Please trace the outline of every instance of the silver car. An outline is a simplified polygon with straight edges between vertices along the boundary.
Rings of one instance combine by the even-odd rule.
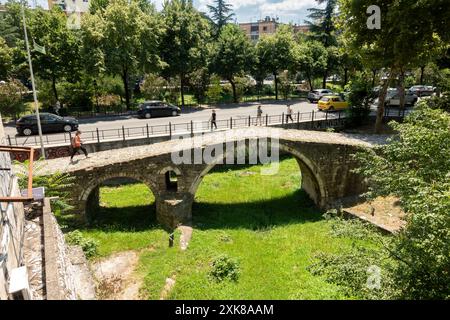
[[[311,104],[312,103],[315,101],[317,101],[325,95],[328,95],[333,94],[332,90],[328,89],[317,89],[309,92],[307,98]]]
[[[386,96],[385,103],[386,106],[399,106],[400,104],[400,96],[398,92],[398,90],[389,90]],[[405,105],[408,106],[412,106],[416,103],[418,99],[417,95],[409,91],[408,91],[406,92],[405,93]]]

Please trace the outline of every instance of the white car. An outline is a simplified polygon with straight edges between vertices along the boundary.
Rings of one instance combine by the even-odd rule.
[[[329,95],[333,94],[332,90],[328,89],[317,89],[309,92],[307,98],[311,104],[312,103],[315,101],[319,101],[324,95]]]

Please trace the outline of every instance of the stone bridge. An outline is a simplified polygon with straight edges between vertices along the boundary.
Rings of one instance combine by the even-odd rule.
[[[358,149],[371,147],[375,144],[384,143],[385,136],[355,135],[312,131],[290,130],[264,127],[258,128],[238,129],[208,134],[198,137],[189,137],[148,145],[99,152],[86,159],[81,155],[77,156],[78,162],[70,164],[69,158],[48,159],[41,174],[50,174],[56,172],[67,172],[76,177],[76,181],[71,193],[76,212],[85,217],[87,209],[95,208],[98,204],[99,186],[108,180],[120,177],[130,178],[145,183],[151,190],[155,197],[157,218],[160,223],[171,231],[181,224],[190,223],[192,216],[192,206],[197,189],[203,178],[214,166],[226,159],[237,159],[256,160],[252,151],[263,149],[263,144],[259,143],[259,149],[254,141],[262,141],[269,137],[268,149],[274,148],[278,142],[280,152],[291,154],[297,160],[301,173],[301,186],[317,205],[322,208],[330,208],[346,198],[357,196],[365,189],[364,181],[350,170],[356,165],[351,157]],[[194,159],[196,153],[202,155],[209,154],[214,156],[208,163]],[[178,161],[182,155],[193,164],[174,162],[174,153]]]

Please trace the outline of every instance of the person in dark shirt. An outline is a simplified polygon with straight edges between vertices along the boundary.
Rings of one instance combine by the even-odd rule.
[[[216,118],[216,111],[214,110],[212,110],[212,114],[210,119],[211,123],[211,130],[213,130],[213,125],[215,128],[216,129],[217,129]]]

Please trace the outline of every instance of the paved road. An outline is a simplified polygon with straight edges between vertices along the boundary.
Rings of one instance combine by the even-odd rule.
[[[212,108],[203,108],[184,113],[177,117],[165,117],[149,119],[140,119],[135,116],[124,116],[99,118],[79,119],[79,129],[82,131],[94,131],[98,128],[100,130],[107,130],[112,129],[121,130],[122,126],[126,128],[133,127],[143,127],[147,124],[151,126],[168,125],[170,123],[174,124],[204,121],[209,120]],[[259,103],[255,102],[236,105],[227,105],[216,108],[217,118],[218,121],[232,118],[235,119],[245,119],[249,116],[256,117],[256,109],[259,104],[262,104],[263,115],[280,115],[286,111],[286,102]],[[310,112],[317,109],[317,104],[301,101],[297,101],[292,104],[293,113],[302,112]],[[8,124],[5,128],[5,134],[15,137],[17,133],[14,124]],[[62,132],[57,134],[49,134],[50,140],[63,139],[64,135]],[[18,142],[28,138],[17,136]],[[29,141],[34,140],[36,136],[30,136]]]
[[[122,126],[129,129],[126,130],[126,136],[131,137],[146,136],[145,126],[154,127],[149,135],[167,134],[169,121],[177,133],[183,131],[188,132],[189,128],[188,124],[192,121],[195,123],[204,122],[201,126],[200,132],[209,126],[205,123],[210,119],[212,108],[197,108],[199,109],[189,110],[176,117],[166,117],[147,119],[140,119],[135,116],[102,117],[83,119],[78,120],[80,124],[79,129],[84,133],[83,140],[88,141],[97,141],[96,128],[100,131],[99,135],[101,140],[116,139],[122,137]],[[244,125],[249,116],[256,117],[257,106],[261,104],[264,118],[266,114],[269,116],[280,116],[287,109],[285,100],[277,102],[260,103],[256,102],[220,106],[216,108],[218,127],[229,127],[225,121],[233,117],[234,126]],[[31,145],[38,146],[39,142],[38,135],[28,137],[18,136],[14,124],[8,124],[5,128],[6,135],[10,135],[13,145]],[[317,104],[310,103],[306,101],[289,101],[293,110],[294,118],[298,112],[305,114],[300,117],[300,121],[309,119],[311,111],[317,111]],[[69,134],[59,133],[44,135],[44,144],[47,145],[63,144],[70,143]],[[326,114],[320,113],[315,118],[324,118]],[[330,118],[339,116],[336,113],[327,115]],[[372,105],[372,112],[376,111],[376,106]],[[275,121],[281,121],[281,118],[276,117]]]

